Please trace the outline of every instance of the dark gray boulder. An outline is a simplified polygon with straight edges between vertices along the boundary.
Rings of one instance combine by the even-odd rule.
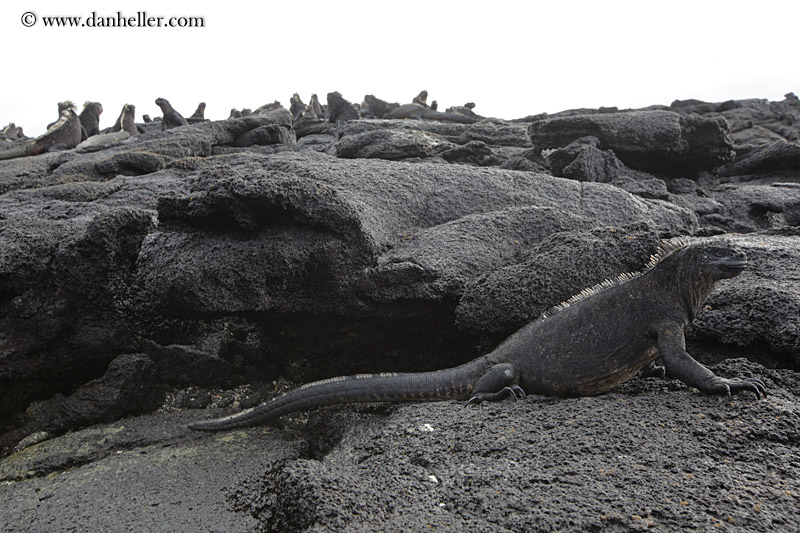
[[[541,241],[552,233],[585,227],[597,222],[584,215],[566,213],[553,207],[526,206],[467,216],[430,228],[419,231],[380,257],[377,265],[369,270],[368,279],[373,287],[371,294],[376,299],[386,301],[459,299],[468,283],[483,273],[518,260],[530,246]]]
[[[800,166],[800,144],[782,140],[778,140],[753,150],[743,157],[720,168],[718,173],[723,176],[743,176],[739,179],[753,179],[775,181],[794,178],[795,181],[800,182],[799,170]]]
[[[238,506],[251,509],[267,495],[272,504],[257,513],[262,528],[276,530],[334,531],[338,530],[405,531],[428,529],[456,532],[567,530],[711,529],[733,523],[744,529],[765,529],[793,522],[796,504],[792,495],[773,489],[776,482],[783,490],[794,486],[796,464],[790,461],[783,469],[782,481],[763,482],[765,463],[791,455],[800,424],[796,405],[797,373],[773,371],[738,360],[714,369],[724,375],[741,371],[763,375],[776,384],[776,402],[739,402],[720,411],[719,401],[655,380],[636,380],[623,391],[598,397],[563,400],[535,398],[472,410],[455,403],[408,406],[386,414],[362,413],[362,421],[345,430],[337,446],[322,457],[302,458],[274,466],[236,495]],[[326,435],[326,427],[347,425],[347,416],[332,420],[330,414],[312,428],[317,435]],[[769,516],[751,509],[761,501],[769,501]],[[721,486],[735,497],[719,499]],[[737,483],[741,478],[752,478],[745,488]]]
[[[711,225],[729,232],[744,233],[798,226],[797,210],[800,203],[800,183],[791,183],[775,182],[770,185],[754,184],[750,183],[711,185],[703,187],[705,197],[699,198],[693,195],[671,196],[672,201],[694,210],[703,226]]]
[[[25,425],[3,436],[4,443],[18,441],[27,436],[34,435],[41,439],[62,433],[67,430],[92,424],[115,420],[126,416],[154,411],[162,404],[164,389],[163,382],[156,373],[156,366],[146,354],[122,354],[111,361],[103,375],[82,385],[74,392],[66,396],[62,393],[58,393],[44,401],[34,403],[27,409]]]
[[[665,199],[669,197],[666,185],[664,181],[644,172],[630,169],[619,160],[612,150],[602,150],[598,148],[600,141],[595,137],[590,136],[575,140],[564,148],[555,149],[546,156],[553,175],[582,181],[610,183],[631,193],[647,198]]]
[[[554,232],[525,250],[524,256],[514,263],[488,270],[469,284],[456,309],[456,323],[462,330],[488,332],[495,343],[553,307],[586,288],[622,273],[638,271],[645,265],[659,243],[658,235],[645,224],[589,229],[577,228]]]
[[[363,133],[342,136],[335,146],[335,152],[338,157],[347,158],[371,158],[412,162],[416,161],[460,163],[481,166],[497,166],[499,162],[488,145],[481,141],[470,141],[462,145],[455,144],[438,135],[430,132],[407,129],[387,129],[368,130]]]
[[[460,163],[478,166],[499,166],[511,159],[517,159],[520,151],[531,146],[524,127],[496,121],[484,121],[472,124],[449,123],[432,120],[360,120],[338,125],[335,131],[337,137],[336,152],[339,157],[352,158],[361,157],[394,160]]]
[[[239,147],[245,147],[257,145],[259,146],[277,144],[296,144],[296,138],[292,129],[280,124],[266,124],[268,125],[259,126],[252,129],[235,138],[230,146]]]
[[[331,155],[335,155],[335,147],[336,139],[334,135],[330,133],[317,133],[306,135],[298,139],[297,146],[299,151],[313,151],[325,153]]]
[[[436,134],[455,144],[463,145],[471,141],[481,141],[490,146],[507,146],[530,147],[531,143],[525,127],[520,125],[502,122],[483,121],[472,124],[463,124],[421,120],[379,120],[361,120],[339,125],[336,129],[336,135],[340,138],[347,136],[380,129],[416,130]]]
[[[462,145],[456,145],[442,152],[441,157],[448,162],[453,163],[469,164],[479,166],[499,166],[502,160],[500,156],[501,150],[496,153],[484,141],[470,141]]]
[[[230,166],[205,169],[205,179],[210,180],[213,172],[233,174],[214,183],[213,188],[186,196],[162,199],[158,204],[159,230],[150,234],[142,246],[137,265],[138,282],[146,307],[168,316],[212,315],[279,310],[284,312],[317,310],[321,312],[348,297],[353,276],[374,254],[373,237],[366,231],[355,207],[333,187],[294,176],[261,171],[257,174],[236,173]]]
[[[688,99],[686,100],[676,100],[671,103],[669,107],[670,110],[684,115],[693,114],[702,114],[715,113],[726,108],[728,104],[713,103],[695,99]]]
[[[719,114],[727,120],[738,157],[742,157],[757,149],[778,141],[800,143],[800,101],[794,94],[788,93],[782,101],[771,102],[765,99],[754,99],[731,102],[728,106],[719,110]]]
[[[733,148],[725,121],[720,118],[708,118],[696,115],[683,116],[672,111],[641,111],[546,118],[532,123],[529,128],[530,139],[538,149],[543,150],[563,147],[582,137],[593,136],[599,139],[599,148],[603,150],[610,149],[628,166],[635,169],[667,175],[691,177],[701,171],[715,168],[732,160]]]
[[[201,173],[201,181],[214,187],[181,197],[163,199],[158,206],[159,230],[146,237],[137,262],[138,280],[151,307],[164,314],[258,312],[273,310],[330,312],[362,308],[368,301],[358,295],[361,272],[376,260],[395,269],[400,257],[414,257],[417,244],[429,242],[421,253],[441,255],[462,278],[477,275],[481,268],[463,269],[468,262],[489,268],[501,261],[513,261],[513,254],[498,251],[504,240],[486,235],[486,248],[460,246],[457,240],[466,239],[478,245],[483,224],[500,225],[505,233],[531,243],[533,227],[546,221],[536,209],[503,209],[510,204],[567,209],[547,212],[552,220],[534,232],[541,236],[553,228],[645,222],[666,232],[692,233],[696,222],[690,214],[665,203],[645,202],[607,185],[576,183],[555,178],[495,170],[445,170],[439,165],[407,165],[378,161],[350,161],[319,157],[289,155],[261,160],[262,166],[207,163]],[[381,175],[380,187],[374,185],[375,175]],[[623,211],[610,207],[625,203]],[[392,259],[378,259],[388,251]],[[455,237],[454,247],[446,243]]]
[[[377,129],[372,131],[367,131],[359,134],[343,136],[336,144],[336,156],[344,158],[372,158],[401,161],[415,159],[428,159],[436,157],[444,151],[456,146],[438,135],[416,130]]]

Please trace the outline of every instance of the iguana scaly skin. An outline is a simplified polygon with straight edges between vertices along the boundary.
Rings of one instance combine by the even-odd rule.
[[[189,426],[195,430],[220,430],[250,425],[289,413],[334,404],[357,402],[469,399],[469,403],[524,397],[527,393],[568,397],[595,395],[607,392],[645,368],[651,369],[657,357],[661,358],[668,374],[705,393],[730,395],[743,390],[753,391],[757,397],[766,396],[766,388],[759,379],[728,379],[717,376],[690,356],[685,349],[684,329],[700,310],[716,281],[738,275],[747,265],[745,253],[720,244],[693,244],[681,240],[664,243],[643,272],[623,275],[585,290],[517,331],[490,353],[460,366],[432,372],[372,374],[333,378],[304,385],[256,407],[224,418],[197,422]]]
[[[64,102],[59,104],[60,109],[60,118],[54,123],[50,125],[45,133],[35,139],[30,139],[10,148],[0,151],[0,160],[36,155],[51,151],[71,149],[76,147],[81,141],[83,132],[80,119],[72,102]]]

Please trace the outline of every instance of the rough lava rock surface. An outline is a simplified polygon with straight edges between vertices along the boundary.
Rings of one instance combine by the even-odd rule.
[[[579,138],[590,135],[598,138],[600,149],[612,149],[619,158],[631,168],[668,175],[678,175],[712,169],[733,160],[733,144],[728,134],[728,127],[724,119],[718,117],[708,118],[693,114],[683,115],[670,111],[652,110],[546,118],[532,123],[529,129],[532,142],[538,149],[552,149],[564,146]]]
[[[73,530],[382,531],[434,529],[452,531],[700,529],[761,530],[792,528],[797,520],[800,365],[800,147],[800,101],[791,93],[781,102],[750,100],[713,103],[688,100],[641,110],[577,110],[516,120],[482,119],[472,124],[378,119],[316,124],[314,132],[296,130],[285,108],[159,132],[157,121],[114,146],[58,152],[0,162],[0,459],[0,530],[27,531]],[[687,333],[688,350],[722,375],[758,376],[768,385],[769,399],[707,397],[672,380],[636,378],[608,395],[570,400],[537,398],[465,409],[456,402],[329,409],[313,415],[303,430],[258,428],[210,435],[185,430],[186,422],[212,414],[189,407],[247,407],[294,383],[359,372],[432,370],[467,361],[491,349],[516,328],[589,285],[645,265],[661,239],[680,235],[731,242],[747,252],[751,265],[741,276],[720,283]]]

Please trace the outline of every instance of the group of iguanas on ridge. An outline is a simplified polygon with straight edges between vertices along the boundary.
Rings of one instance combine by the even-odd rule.
[[[98,124],[104,107],[98,102],[85,102],[83,110],[78,114],[74,103],[67,101],[58,103],[59,119],[48,125],[47,131],[37,138],[27,139],[22,133],[22,129],[11,123],[0,132],[0,160],[36,155],[48,152],[92,146],[101,146],[118,143],[143,131],[135,123],[135,105],[125,104],[114,125],[101,131]],[[472,111],[474,103],[453,107],[444,112],[437,111],[437,102],[427,105],[427,91],[422,90],[409,105],[390,104],[369,94],[361,105],[351,104],[337,92],[328,93],[328,106],[321,105],[315,93],[309,105],[304,104],[297,93],[291,97],[290,111],[294,122],[334,122],[365,118],[422,119],[473,123],[481,118]],[[205,120],[204,116],[206,104],[201,102],[194,113],[186,120],[166,99],[158,98],[155,102],[162,110],[161,131]],[[256,111],[232,109],[229,118],[237,118],[281,108],[281,103],[277,102],[260,107]],[[143,115],[144,122],[150,122],[149,116]],[[1,144],[11,144],[6,149]]]
[[[114,125],[101,131],[98,124],[103,110],[101,103],[89,101],[85,102],[83,110],[78,114],[74,103],[70,101],[58,102],[59,119],[48,125],[46,133],[36,138],[26,139],[19,136],[19,128],[11,124],[4,129],[4,132],[14,126],[14,137],[6,134],[4,140],[13,144],[5,149],[0,148],[0,160],[36,155],[44,153],[96,145],[115,144],[142,132],[135,122],[135,105],[125,104]],[[171,107],[168,101],[159,97],[156,101],[163,113],[161,124],[163,130],[189,124],[187,120]],[[198,110],[204,109],[205,104],[201,104]]]

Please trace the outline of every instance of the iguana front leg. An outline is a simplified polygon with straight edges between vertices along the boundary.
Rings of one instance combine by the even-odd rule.
[[[675,322],[668,322],[659,326],[658,330],[657,347],[668,374],[677,378],[689,386],[694,387],[705,393],[712,394],[727,394],[729,399],[733,393],[746,390],[754,392],[758,398],[766,397],[766,387],[761,380],[754,378],[733,378],[729,379],[716,376],[713,372],[695,360],[686,352],[683,326]]]
[[[518,385],[519,379],[518,373],[512,364],[508,363],[501,363],[490,367],[488,371],[478,379],[473,389],[473,393],[466,405],[488,401],[498,401],[512,396],[515,400],[524,398],[526,395],[523,389]]]

